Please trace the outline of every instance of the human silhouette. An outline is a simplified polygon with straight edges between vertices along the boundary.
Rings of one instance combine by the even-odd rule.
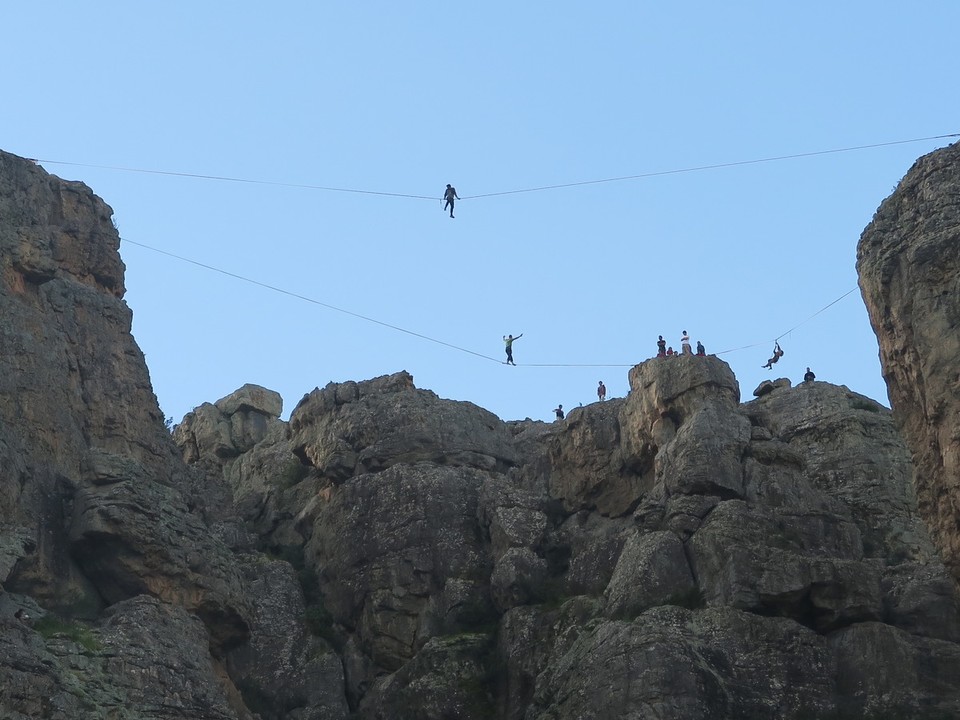
[[[777,341],[775,341],[775,346],[772,357],[768,361],[762,368],[771,369],[773,364],[777,363],[784,353],[780,347]]]
[[[503,338],[505,345],[505,350],[507,358],[506,364],[516,365],[513,358],[512,349],[512,345],[514,341],[522,337],[522,333],[515,337],[511,335],[505,336]]]
[[[444,209],[445,210],[449,209],[451,218],[454,218],[454,209],[455,201],[460,199],[457,194],[456,189],[447,183],[444,195],[445,204]]]

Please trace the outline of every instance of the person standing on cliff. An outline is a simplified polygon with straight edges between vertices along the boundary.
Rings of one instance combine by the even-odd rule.
[[[503,337],[507,359],[505,364],[509,364],[516,365],[513,358],[512,347],[513,342],[523,336],[522,333],[515,337],[511,335],[505,336]]]
[[[449,184],[447,184],[444,196],[445,203],[444,210],[449,209],[451,218],[454,218],[454,209],[455,201],[460,199],[457,194],[456,189]]]
[[[682,354],[687,355],[692,355],[692,350],[690,340],[686,330],[682,330],[681,346],[681,350]]]
[[[662,357],[666,356],[666,341],[664,340],[662,335],[659,335],[657,343],[658,351],[657,356]]]
[[[603,381],[599,381],[597,392],[599,401],[604,402],[606,395],[606,388]]]
[[[803,383],[809,383],[814,381],[816,377],[814,373],[811,371],[810,367],[807,367],[803,379]]]
[[[559,420],[563,420],[564,418],[564,412],[562,408],[562,404],[560,404],[554,411],[556,415],[556,419]]]

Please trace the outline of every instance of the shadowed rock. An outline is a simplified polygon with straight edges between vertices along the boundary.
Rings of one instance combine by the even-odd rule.
[[[880,349],[880,359],[894,416],[913,455],[915,484],[921,512],[954,577],[960,581],[960,391],[960,253],[960,144],[955,144],[920,158],[881,206],[862,235],[857,250],[857,267],[861,290]]]

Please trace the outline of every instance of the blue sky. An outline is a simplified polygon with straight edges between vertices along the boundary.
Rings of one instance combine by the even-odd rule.
[[[874,212],[917,157],[953,141],[940,139],[689,172],[672,171],[960,133],[957,80],[960,3],[659,3],[614,1],[601,4],[558,2],[458,4],[394,3],[21,3],[5,10],[5,39],[0,48],[7,105],[0,119],[0,148],[41,162],[52,174],[86,183],[115,210],[136,340],[144,351],[161,408],[175,418],[250,381],[281,392],[286,417],[303,394],[330,381],[359,380],[402,370],[442,397],[474,402],[507,419],[551,419],[558,402],[568,409],[594,401],[599,379],[613,398],[627,393],[627,368],[653,355],[658,333],[676,347],[684,329],[714,352],[729,362],[747,399],[764,378],[800,380],[807,365],[825,379],[887,403],[874,337],[858,290],[817,314],[856,285],[855,244]],[[473,196],[636,175],[649,177],[506,195]],[[438,200],[449,181],[464,198],[451,221]],[[515,346],[516,368],[502,365],[504,333],[524,334]],[[761,368],[778,336],[786,354],[772,373]],[[186,176],[211,175],[253,182],[220,181]],[[318,190],[317,186],[368,191],[357,193]]]

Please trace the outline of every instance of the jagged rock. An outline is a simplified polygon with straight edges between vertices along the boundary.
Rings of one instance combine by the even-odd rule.
[[[207,634],[201,622],[178,607],[160,603],[157,599],[141,596],[112,605],[97,625],[87,626],[70,622],[44,626],[43,630],[22,627],[0,627],[0,708],[0,716],[14,720],[32,718],[108,720],[131,717],[171,720],[202,718],[206,720],[252,720],[229,681],[225,681],[209,654]]]
[[[632,617],[653,606],[682,602],[686,599],[693,599],[698,590],[685,555],[683,544],[675,534],[663,531],[651,533],[637,533],[630,537],[625,544],[612,578],[605,592],[607,603],[606,614],[611,617]]]
[[[562,499],[567,510],[595,509],[603,515],[620,516],[629,512],[646,489],[645,479],[624,469],[619,447],[620,424],[619,413],[623,400],[613,400],[603,403],[596,403],[571,411],[561,432],[554,433],[550,449],[549,493]]]
[[[890,411],[866,397],[826,383],[808,383],[745,405],[748,413],[769,428],[779,442],[785,442],[800,457],[803,474],[816,488],[841,502],[856,522],[862,534],[865,554],[869,557],[910,559],[927,564],[935,554],[927,532],[920,519],[915,496],[910,485],[911,471],[910,458],[891,421]],[[794,477],[780,485],[778,492],[795,494],[800,487]],[[809,506],[813,496],[801,501]]]
[[[80,606],[94,610],[102,603],[71,557],[68,532],[72,494],[92,484],[113,482],[128,472],[170,485],[182,484],[186,475],[163,423],[143,357],[130,334],[131,312],[123,302],[123,266],[118,253],[120,239],[111,221],[112,210],[81,183],[70,183],[51,176],[32,163],[0,151],[0,429],[0,527],[16,528],[16,537],[30,539],[12,544],[25,550],[3,580],[6,588],[42,597],[47,607],[71,611]]]
[[[681,356],[677,358],[654,358],[635,367],[629,373],[631,392],[621,413],[621,423],[626,463],[638,467],[653,466],[658,480],[665,482],[669,494],[704,494],[708,492],[730,497],[742,497],[743,482],[740,458],[750,438],[750,424],[738,409],[739,388],[727,364],[713,357]]]
[[[381,473],[357,476],[343,483],[318,512],[306,551],[307,560],[320,577],[326,606],[337,623],[357,630],[364,649],[379,666],[395,671],[413,657],[431,635],[442,629],[449,633],[474,621],[477,607],[488,601],[489,558],[481,542],[480,524],[477,518],[478,496],[485,476],[476,470],[420,463],[415,465],[394,464]],[[465,581],[472,592],[448,618],[427,616],[429,608],[448,604],[435,601],[451,581]],[[457,584],[457,593],[462,595],[464,585]]]
[[[832,666],[822,637],[788,619],[765,618],[728,609],[695,612],[667,606],[649,610],[631,622],[604,621],[587,628],[563,653],[540,674],[527,719],[566,718],[656,717],[664,720],[698,718],[781,718],[826,717],[832,709]]]
[[[836,679],[839,698],[838,710],[852,717],[879,717],[926,718],[941,720],[960,716],[960,694],[955,686],[960,672],[960,653],[956,644],[919,637],[881,623],[861,623],[841,630],[826,639],[836,658]],[[929,661],[934,654],[938,658],[934,664]]]
[[[359,715],[363,720],[393,720],[397,718],[416,718],[420,720],[445,720],[450,717],[465,720],[484,720],[493,716],[494,698],[490,681],[489,655],[492,649],[490,636],[475,634],[464,634],[448,637],[431,639],[410,663],[392,675],[382,679],[362,704]]]
[[[960,276],[960,208],[955,201],[960,190],[960,144],[956,143],[919,159],[880,207],[863,233],[857,249],[857,267],[861,290],[880,348],[880,358],[894,416],[912,452],[918,505],[954,578],[960,582],[960,533],[957,521],[960,505],[960,295],[956,279]]]
[[[789,379],[785,378],[780,378],[775,380],[763,380],[753,392],[754,397],[763,397],[779,389],[792,387]]]
[[[228,665],[230,676],[246,698],[251,698],[251,709],[261,712],[264,716],[295,717],[299,720],[345,720],[349,713],[344,687],[343,666],[333,647],[325,640],[309,633],[307,623],[313,622],[313,633],[324,633],[323,623],[326,619],[318,607],[306,608],[302,589],[291,566],[285,562],[269,562],[256,558],[244,565],[244,578],[254,610],[250,621],[250,641],[228,655]]]
[[[170,435],[164,427],[141,355],[131,339],[116,237],[107,208],[81,185],[60,182],[26,161],[0,156],[0,492],[0,717],[308,720],[312,718],[494,717],[512,720],[630,717],[806,719],[891,713],[955,716],[960,695],[958,595],[920,521],[909,481],[912,466],[888,414],[879,404],[825,383],[770,382],[770,392],[741,406],[737,382],[726,363],[711,357],[656,358],[631,369],[628,398],[573,410],[565,423],[502,422],[487,411],[416,389],[409,373],[328,385],[307,395],[284,423],[279,395],[253,385],[199,407]],[[38,628],[55,610],[70,630],[48,638]],[[21,607],[35,618],[25,623],[13,614]]]
[[[511,548],[496,561],[490,576],[490,592],[496,608],[501,612],[513,607],[527,603],[536,598],[542,599],[549,575],[549,567],[546,560],[538,556],[529,548]]]
[[[341,481],[358,474],[383,470],[396,463],[437,462],[486,470],[504,470],[516,463],[516,456],[502,422],[491,413],[470,403],[440,400],[434,393],[416,389],[409,374],[403,372],[359,383],[331,384],[306,396],[292,413],[290,423],[295,453],[327,478]]]

